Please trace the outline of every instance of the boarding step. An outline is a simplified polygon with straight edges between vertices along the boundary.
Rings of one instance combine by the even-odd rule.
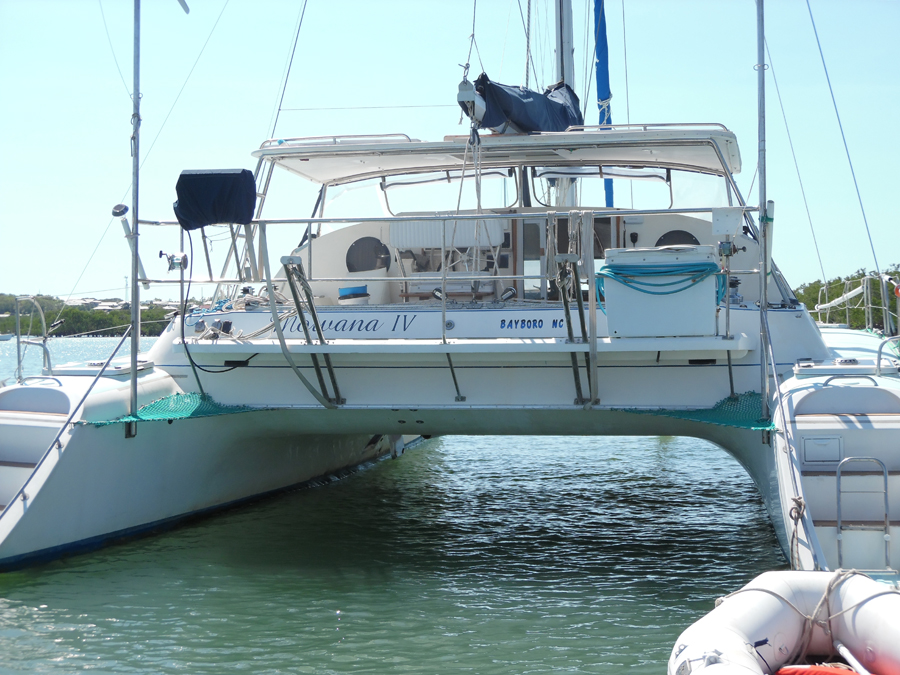
[[[36,465],[32,463],[0,461],[0,503],[6,505],[14,498],[16,494],[32,473]]]
[[[874,518],[881,518],[883,514],[883,498],[880,493],[883,482],[883,474],[879,471],[846,471],[842,472],[842,514],[844,519],[853,520],[868,520],[875,509]],[[808,511],[816,521],[837,521],[836,471],[802,471],[801,476],[803,492]],[[889,516],[893,519],[900,519],[900,471],[890,471],[888,476]]]
[[[838,463],[834,471],[807,471],[801,474],[804,496],[827,561],[831,568],[882,569],[897,569],[897,559],[892,553],[893,530],[900,524],[899,520],[891,520],[892,509],[896,518],[897,506],[890,503],[891,473],[880,459],[869,456],[845,457]],[[818,483],[825,489],[814,489],[813,481]]]
[[[887,566],[885,562],[885,547],[884,520],[841,521],[842,553],[839,561],[837,520],[813,520],[815,532],[830,569],[840,568],[866,570],[885,570]],[[891,569],[897,570],[900,565],[900,521],[894,520],[889,523],[889,538],[887,542]]]
[[[0,435],[0,458],[5,462],[31,464],[38,462],[48,449],[67,419],[67,415],[61,414],[10,411],[0,410],[0,424],[2,428]]]

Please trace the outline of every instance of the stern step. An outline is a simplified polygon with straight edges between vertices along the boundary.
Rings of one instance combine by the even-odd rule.
[[[0,461],[0,503],[4,504],[3,509],[10,502],[22,486],[28,479],[36,466],[36,463],[4,461]]]

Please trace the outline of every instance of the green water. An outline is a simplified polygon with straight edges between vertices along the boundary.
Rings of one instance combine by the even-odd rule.
[[[744,471],[720,449],[693,439],[611,438],[454,437],[429,441],[396,460],[385,460],[339,482],[283,495],[156,535],[36,568],[0,575],[0,673],[516,673],[662,673],[676,635],[713,606],[715,598],[740,586],[762,571],[786,566],[758,496]]]

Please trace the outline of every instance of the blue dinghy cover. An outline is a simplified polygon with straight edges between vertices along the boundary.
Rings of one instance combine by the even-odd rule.
[[[485,100],[486,110],[481,123],[482,128],[500,129],[509,122],[522,132],[557,132],[564,131],[571,126],[584,125],[578,97],[569,86],[561,82],[554,85],[541,94],[521,87],[505,85],[490,81],[487,75],[482,73],[475,82],[475,89]]]
[[[179,223],[184,230],[195,230],[211,224],[249,224],[253,218],[256,202],[256,187],[253,173],[246,169],[229,169],[225,170],[186,170],[181,173],[176,185],[176,192],[178,199],[173,205],[174,211]]]

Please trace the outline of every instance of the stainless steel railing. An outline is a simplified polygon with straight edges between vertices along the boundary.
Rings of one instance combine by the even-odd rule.
[[[43,353],[43,367],[52,376],[52,365],[50,353],[46,343],[49,337],[45,316],[39,302],[32,296],[16,296],[15,301],[15,317],[17,352],[17,366],[15,372],[16,381],[20,383],[25,379],[22,366],[24,357],[22,346],[36,346],[41,348]],[[42,339],[39,341],[27,339],[23,339],[21,331],[21,304],[25,302],[30,302],[33,308],[37,310],[40,319],[42,331]]]

